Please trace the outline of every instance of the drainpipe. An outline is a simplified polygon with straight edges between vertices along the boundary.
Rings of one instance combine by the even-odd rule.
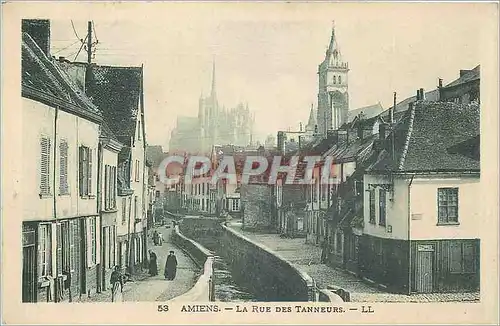
[[[58,293],[58,276],[57,266],[58,262],[57,247],[57,206],[56,183],[56,174],[57,168],[56,170],[57,154],[57,125],[59,109],[59,106],[55,105],[54,130],[54,136],[53,159],[53,214],[56,225],[56,233],[52,232],[52,226],[51,229],[51,239],[56,241],[51,241],[51,246],[53,250],[55,244],[55,255],[53,251],[52,256],[53,254],[55,265],[55,269],[53,269],[53,274],[55,270],[54,298],[54,302],[59,302]]]
[[[412,267],[411,236],[411,227],[410,229],[411,223],[411,186],[414,178],[413,174],[408,185],[408,247],[409,251],[408,253],[409,261],[408,268],[409,266],[408,277],[408,295],[412,294],[411,293],[412,285],[411,286],[412,280]]]
[[[102,200],[101,195],[102,191],[101,189],[102,175],[103,153],[102,148],[102,144],[99,140],[98,147],[98,161],[97,184],[97,213],[99,214],[100,240],[100,253],[101,257],[100,262],[100,270],[97,271],[100,273],[100,283],[97,287],[98,291],[102,290],[102,285],[106,283],[102,279],[104,275],[103,269],[106,267],[102,265],[102,257],[104,256],[104,252],[105,248],[101,245],[104,243],[104,234],[102,224],[103,219],[102,216]]]

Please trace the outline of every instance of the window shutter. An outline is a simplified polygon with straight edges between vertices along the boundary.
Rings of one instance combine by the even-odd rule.
[[[40,180],[40,194],[47,195],[51,193],[50,184],[50,139],[46,137],[42,137],[40,145],[41,149]]]
[[[91,195],[92,193],[92,162],[93,150],[89,148],[87,148],[88,152],[88,194]]]
[[[59,193],[62,194],[68,194],[68,169],[68,145],[66,141],[65,140],[61,140],[59,151],[60,153],[60,168],[59,166],[60,174],[60,178]]]
[[[91,218],[87,218],[85,222],[86,226],[86,242],[87,246],[86,250],[87,262],[87,266],[91,266],[92,264],[92,245],[91,226],[91,219],[93,218],[89,217]]]
[[[79,169],[78,167],[79,174],[79,188],[80,196],[81,196],[85,195],[84,186],[84,164],[85,148],[82,146],[80,146],[79,151]]]
[[[101,262],[101,252],[99,249],[101,245],[101,233],[100,220],[95,217],[93,217],[94,225],[94,241],[95,263],[98,264]]]
[[[109,208],[109,204],[108,200],[109,196],[109,172],[108,170],[109,166],[107,165],[105,165],[104,178],[104,208],[107,209]]]

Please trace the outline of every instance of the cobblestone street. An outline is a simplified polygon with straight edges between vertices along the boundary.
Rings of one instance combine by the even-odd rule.
[[[148,248],[153,250],[157,254],[158,270],[158,275],[154,277],[149,277],[147,267],[132,277],[132,281],[125,283],[123,291],[124,301],[133,302],[156,301],[166,301],[185,293],[192,288],[196,281],[199,270],[190,257],[185,254],[182,250],[170,242],[170,235],[173,229],[163,226],[156,229],[163,234],[164,241],[162,246],[154,246],[151,237],[148,237]],[[170,250],[174,250],[178,261],[177,274],[175,280],[171,281],[166,281],[163,274],[166,258]],[[101,293],[95,294],[89,298],[84,297],[76,302],[111,302],[111,290],[107,290]],[[166,225],[171,226],[170,220]]]
[[[267,234],[255,233],[241,230],[241,223],[234,222],[229,225],[232,229],[236,230],[250,239],[259,243],[265,246],[313,277],[318,287],[323,288],[330,286],[340,287],[350,292],[352,302],[452,302],[475,301],[479,302],[480,297],[479,293],[447,293],[415,294],[410,296],[402,294],[397,294],[385,292],[378,287],[370,284],[345,271],[328,266],[320,263],[321,251],[320,247],[306,244],[304,238],[288,239],[280,238],[278,234]]]

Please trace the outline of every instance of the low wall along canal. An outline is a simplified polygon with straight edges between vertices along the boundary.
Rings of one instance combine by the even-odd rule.
[[[298,270],[288,262],[275,253],[259,244],[255,243],[234,230],[222,225],[220,220],[211,218],[202,218],[186,217],[179,221],[180,232],[188,238],[197,242],[212,252],[214,259],[215,297],[220,301],[315,301],[315,289],[314,282],[310,276]]]

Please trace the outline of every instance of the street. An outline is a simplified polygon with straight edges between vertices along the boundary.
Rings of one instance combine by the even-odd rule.
[[[157,231],[162,233],[164,241],[162,246],[154,246],[151,237],[148,237],[148,249],[152,249],[157,254],[158,270],[158,276],[150,277],[147,273],[146,267],[142,273],[133,277],[133,281],[125,283],[123,291],[124,301],[130,302],[153,301],[165,301],[185,293],[192,288],[196,281],[198,274],[198,269],[190,257],[185,254],[182,250],[170,242],[170,235],[173,229],[169,220],[166,224],[169,228],[163,226],[156,228]],[[178,261],[177,274],[175,280],[171,281],[166,281],[163,274],[165,261],[170,250],[174,250]],[[79,302],[111,302],[111,290],[108,290],[94,295],[90,298],[84,297]]]

